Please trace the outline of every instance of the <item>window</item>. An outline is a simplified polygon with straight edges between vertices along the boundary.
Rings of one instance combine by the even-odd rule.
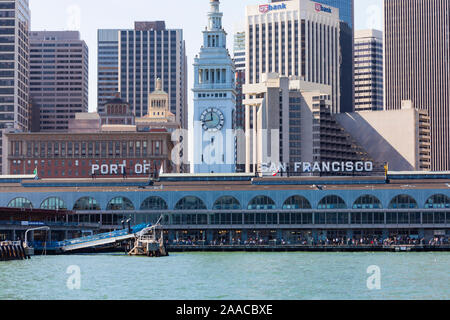
[[[154,197],[149,197],[143,201],[141,205],[140,210],[167,210],[168,208],[167,204],[164,199],[161,199],[163,198],[152,196]]]
[[[134,206],[133,204],[128,198],[124,197],[116,197],[109,201],[107,208],[108,211],[130,210],[134,210]]]
[[[338,196],[334,195],[330,195],[325,197],[319,202],[318,209],[343,209],[347,208],[347,207],[343,199]]]
[[[179,200],[175,206],[175,210],[207,210],[206,206],[202,200],[197,197],[193,196],[188,196]]]
[[[267,210],[274,209],[276,208],[275,203],[272,199],[266,196],[258,196],[254,198],[253,198],[249,204],[248,205],[248,209],[251,210],[260,210],[258,209]]]
[[[241,206],[239,202],[236,198],[229,196],[224,196],[216,200],[213,206],[213,210],[237,210],[241,209]]]
[[[408,195],[398,195],[392,199],[389,205],[389,209],[412,209],[419,208],[415,199]]]
[[[49,197],[42,202],[40,207],[41,209],[52,210],[67,210],[67,207],[65,203],[61,198],[57,197]]]
[[[305,198],[301,196],[292,196],[285,201],[283,205],[283,209],[310,209],[312,208],[310,202]]]
[[[73,210],[78,211],[96,211],[101,210],[100,206],[96,200],[94,198],[90,197],[83,197],[76,201],[75,206],[74,204]]]

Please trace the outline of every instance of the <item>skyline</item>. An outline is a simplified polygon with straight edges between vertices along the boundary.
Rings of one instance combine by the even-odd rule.
[[[156,6],[157,1],[133,0],[136,5],[132,7],[126,2],[115,0],[98,0],[94,2],[86,0],[77,0],[76,4],[73,0],[30,0],[31,18],[31,31],[51,31],[74,30],[80,31],[81,39],[87,43],[89,50],[89,112],[96,112],[97,104],[97,29],[134,29],[134,21],[143,21],[164,20],[168,29],[183,29],[183,34],[186,44],[186,51],[188,63],[188,112],[192,116],[192,109],[193,59],[200,49],[202,42],[201,32],[206,25],[209,2],[205,0],[197,1],[194,9],[191,3],[178,0],[168,0]],[[221,9],[224,13],[224,28],[228,35],[227,40],[227,47],[232,56],[233,42],[233,34],[244,26],[245,7],[249,5],[266,3],[259,0],[228,0],[221,2]],[[382,0],[356,0],[355,5],[355,30],[371,28],[382,29]],[[49,7],[56,13],[52,20],[47,20]],[[99,14],[106,7],[114,9],[107,12],[111,15]],[[169,13],[175,3],[179,10]],[[152,9],[150,13],[139,8],[147,8]],[[240,16],[232,14],[240,11]],[[189,16],[183,14],[189,12]]]

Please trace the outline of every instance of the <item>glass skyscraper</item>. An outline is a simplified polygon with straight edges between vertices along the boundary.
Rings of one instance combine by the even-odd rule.
[[[98,112],[103,112],[105,103],[115,98],[115,94],[119,91],[119,67],[118,63],[119,59],[119,29],[100,29],[98,32],[98,103]]]
[[[354,0],[314,0],[316,2],[338,8],[341,21],[340,41],[342,61],[341,62],[340,83],[341,85],[340,112],[350,112],[354,111],[354,53],[354,48],[353,44],[354,40]]]
[[[345,22],[350,26],[348,27],[353,28],[354,24],[354,0],[315,0],[314,2],[322,3],[322,4],[331,6],[339,9],[339,12],[341,21]]]
[[[141,117],[147,115],[148,99],[148,93],[156,89],[156,79],[161,78],[163,90],[169,94],[170,111],[176,115],[176,119],[182,128],[187,128],[187,84],[185,43],[183,39],[183,29],[166,29],[164,21],[154,21],[150,22],[135,22],[135,30],[119,30],[119,88],[121,98],[130,103],[136,116]]]

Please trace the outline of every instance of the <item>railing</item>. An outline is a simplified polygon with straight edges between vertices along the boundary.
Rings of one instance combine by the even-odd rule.
[[[83,244],[109,239],[118,238],[123,236],[132,235],[136,234],[149,227],[149,225],[145,224],[142,224],[131,227],[130,233],[128,229],[124,229],[95,235],[82,237],[74,239],[61,241],[51,242],[41,242],[37,241],[31,242],[31,246],[37,249],[47,248],[48,249],[55,249],[62,248],[67,246]]]

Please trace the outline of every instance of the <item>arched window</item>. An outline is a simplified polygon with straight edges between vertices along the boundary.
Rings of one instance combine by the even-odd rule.
[[[353,205],[353,209],[381,209],[382,207],[381,201],[377,198],[371,195],[365,195],[361,196],[355,201]]]
[[[141,205],[140,210],[167,210],[168,206],[165,200],[160,197],[154,196],[152,196],[147,198],[143,201]]]
[[[334,195],[330,195],[325,197],[320,201],[318,205],[318,209],[346,209],[347,207],[344,201],[341,197]]]
[[[253,198],[248,205],[248,209],[251,210],[259,210],[257,209],[264,210],[274,209],[276,208],[275,203],[272,199],[266,196],[258,196],[254,198]]]
[[[237,210],[241,209],[241,205],[237,199],[231,196],[224,196],[216,200],[213,206],[213,210]]]
[[[100,206],[96,200],[97,199],[95,199],[91,197],[83,197],[76,201],[74,205],[73,210],[78,211],[97,211],[101,210]]]
[[[427,200],[425,204],[425,208],[430,209],[449,208],[450,208],[450,199],[448,196],[441,194],[436,194],[427,199]]]
[[[179,200],[175,206],[175,210],[207,210],[206,206],[202,200],[197,197],[193,196],[187,196]]]
[[[305,197],[299,196],[296,195],[289,198],[285,201],[283,205],[283,209],[310,209],[312,208],[310,203]]]
[[[410,209],[419,208],[415,199],[408,195],[398,195],[392,199],[389,205],[389,209]]]
[[[9,208],[19,208],[32,209],[33,207],[31,202],[27,199],[23,197],[19,197],[10,201],[8,205]]]
[[[133,204],[128,198],[124,197],[116,197],[109,201],[107,208],[108,211],[130,210],[134,210],[135,209]]]
[[[65,203],[61,198],[57,197],[49,197],[42,202],[40,207],[41,209],[54,210],[67,210],[67,207]]]

